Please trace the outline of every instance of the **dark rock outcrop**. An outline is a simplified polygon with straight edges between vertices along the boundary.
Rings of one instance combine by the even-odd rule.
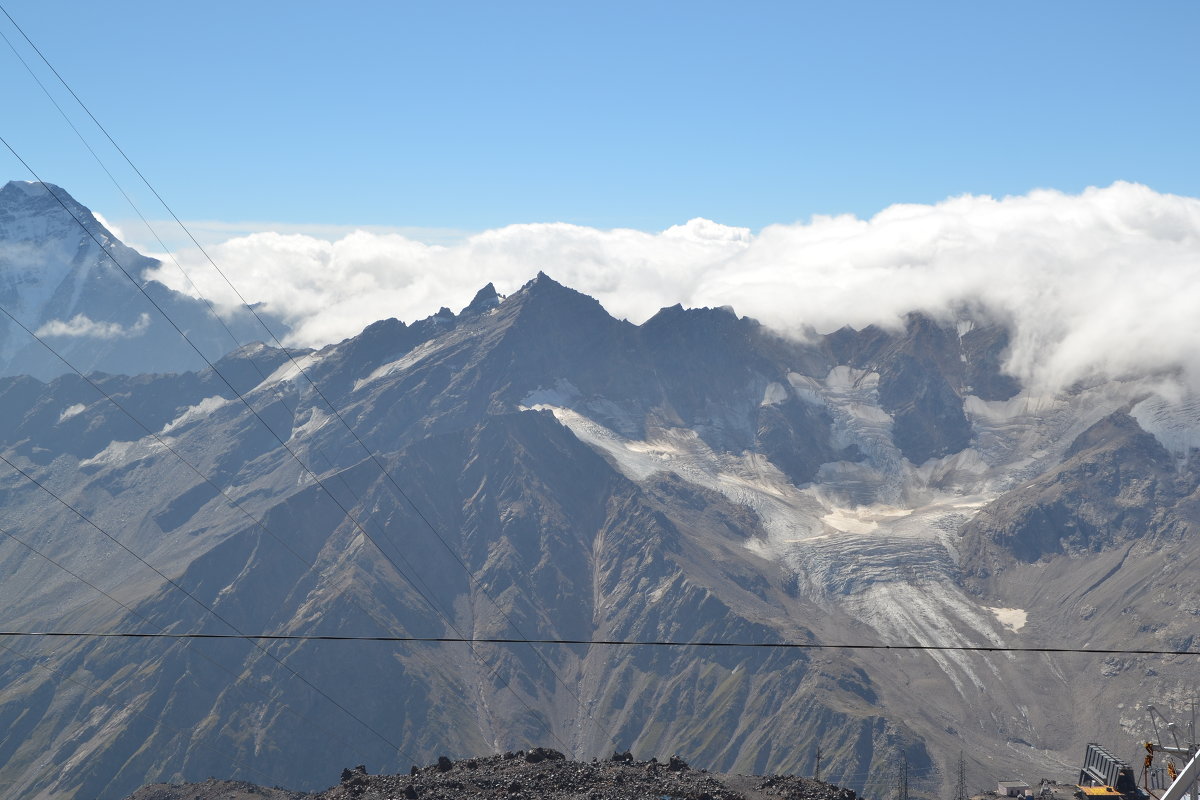
[[[1080,556],[1140,542],[1151,543],[1166,537],[1177,540],[1200,533],[1200,522],[1188,497],[1197,490],[1197,474],[1177,471],[1172,456],[1128,414],[1118,411],[1083,431],[1067,449],[1063,462],[1025,486],[1008,492],[981,510],[962,530],[965,570],[977,576],[987,575],[1006,558],[1027,564],[1052,555]]]
[[[305,795],[229,782],[148,786],[136,792],[126,800],[237,800],[253,798],[272,800],[390,800],[398,797],[449,800],[504,797],[546,800],[641,800],[664,797],[698,800],[743,800],[748,796],[784,800],[857,800],[855,792],[814,780],[793,776],[729,776],[691,769],[683,760],[673,756],[662,770],[656,757],[642,763],[625,754],[603,762],[580,763],[568,760],[550,748],[535,748],[518,760],[495,756],[441,764],[418,770],[415,775],[389,775],[369,776],[360,770],[347,770],[339,785],[324,791]],[[226,790],[228,794],[215,794],[216,789]]]
[[[1008,345],[1007,329],[997,325],[975,327],[960,336],[953,327],[942,325],[924,314],[908,314],[903,331],[894,333],[872,325],[860,331],[845,327],[826,336],[826,344],[837,363],[879,373],[879,404],[893,416],[894,441],[906,458],[915,464],[961,451],[971,443],[972,431],[963,408],[963,395],[974,394],[986,400],[1003,400],[1014,396],[1020,388],[1015,379],[1002,373],[1002,359]]]

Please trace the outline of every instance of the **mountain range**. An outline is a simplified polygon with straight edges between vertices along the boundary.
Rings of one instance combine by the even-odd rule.
[[[1149,731],[1146,704],[1178,708],[1195,694],[1197,657],[1136,654],[1137,650],[1191,651],[1200,600],[1190,546],[1200,527],[1200,479],[1188,433],[1199,426],[1200,405],[1160,399],[1147,380],[1101,381],[1045,396],[1005,372],[1011,331],[999,320],[908,315],[903,324],[785,337],[728,308],[666,308],[639,326],[611,316],[597,301],[540,274],[506,298],[488,284],[458,313],[446,309],[410,325],[391,318],[317,351],[243,343],[203,368],[173,367],[166,332],[144,353],[137,333],[79,353],[84,375],[27,367],[35,352],[9,330],[0,392],[0,599],[6,630],[311,637],[246,641],[238,638],[0,637],[0,779],[12,797],[118,798],[151,781],[233,778],[300,789],[321,788],[340,765],[367,763],[373,772],[541,745],[584,759],[626,750],[726,772],[813,774],[871,797],[888,796],[902,761],[914,794],[947,794],[962,754],[975,789],[1006,779],[1072,778],[1086,742],[1099,741],[1129,759]],[[0,277],[34,326],[84,315],[136,330],[142,312],[89,287],[106,269],[72,226],[10,229],[0,216],[3,242],[28,241],[37,253],[87,251],[79,293],[26,300],[21,286],[71,285],[62,264],[6,246]],[[1030,652],[1021,648],[1106,650],[1110,653]],[[32,189],[8,184],[0,202]],[[444,638],[517,640],[469,645]]]

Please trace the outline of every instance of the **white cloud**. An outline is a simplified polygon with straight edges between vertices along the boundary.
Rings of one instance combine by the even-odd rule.
[[[102,225],[119,240],[125,241],[125,234],[123,228],[114,223],[109,221],[98,212],[91,212],[97,221]]]
[[[231,221],[197,220],[186,221],[187,233],[180,229],[175,220],[149,220],[147,224],[138,218],[119,221],[122,229],[129,231],[132,238],[120,237],[125,243],[144,253],[151,254],[162,246],[154,234],[163,237],[167,246],[174,249],[192,245],[188,233],[204,246],[222,243],[232,238],[267,231],[284,234],[298,234],[331,241],[339,239],[359,231],[380,235],[400,235],[427,243],[452,244],[460,242],[475,232],[462,229],[410,226],[324,224],[320,223],[293,223],[262,221]]]
[[[150,316],[143,312],[135,324],[127,327],[115,322],[100,322],[92,320],[84,314],[77,314],[69,320],[52,320],[40,326],[34,333],[40,337],[83,337],[101,339],[131,338],[144,332],[150,324]]]
[[[1200,388],[1200,314],[1200,200],[1158,193],[1140,184],[1118,183],[1072,195],[1044,189],[1016,197],[961,196],[933,205],[896,205],[867,220],[843,215],[768,227],[756,234],[699,218],[656,234],[624,229],[602,230],[560,223],[514,225],[472,235],[455,244],[429,245],[401,235],[358,231],[333,241],[297,234],[259,233],[229,240],[208,250],[249,300],[266,302],[296,325],[295,343],[316,345],[351,335],[373,320],[391,315],[411,322],[444,305],[461,309],[479,287],[492,280],[502,294],[512,292],[539,271],[600,300],[610,312],[640,322],[665,305],[726,305],[784,331],[799,332],[809,325],[824,333],[845,324],[895,324],[907,311],[920,310],[946,318],[967,307],[1013,323],[1015,334],[1009,368],[1026,382],[1052,389],[1081,380],[1173,371]],[[232,295],[194,251],[179,256],[205,294],[228,303]],[[185,285],[172,265],[159,271],[158,279],[184,291]]]

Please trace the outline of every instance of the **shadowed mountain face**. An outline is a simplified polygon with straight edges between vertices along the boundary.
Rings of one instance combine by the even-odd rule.
[[[911,316],[901,330],[845,329],[799,343],[726,310],[667,308],[639,327],[611,317],[593,300],[542,275],[505,299],[486,286],[466,309],[413,323],[379,321],[349,341],[294,356],[258,344],[234,350],[210,370],[165,376],[104,376],[99,382],[141,425],[75,377],[0,379],[0,454],[88,517],[92,526],[13,469],[0,472],[5,535],[0,543],[0,594],[8,629],[567,640],[576,644],[0,638],[0,779],[15,797],[120,798],[146,781],[225,777],[314,789],[345,763],[393,773],[414,764],[545,744],[584,759],[622,749],[726,771],[811,773],[820,746],[822,777],[875,797],[888,793],[898,756],[907,757],[913,791],[936,794],[965,750],[973,785],[1044,774],[1066,780],[1086,741],[1105,741],[1122,753],[1144,734],[1135,702],[1172,699],[1195,682],[1194,662],[966,652],[761,647],[770,644],[1158,647],[1181,643],[1200,603],[1186,550],[1198,520],[1195,469],[1141,427],[1150,413],[1139,388],[1090,387],[1061,398],[1034,397],[1003,373],[1004,328]],[[616,641],[717,643],[724,646],[619,646]]]
[[[903,335],[890,334],[872,326],[860,332],[845,328],[828,336],[828,345],[838,362],[878,374],[879,405],[892,417],[894,441],[902,454],[914,464],[956,453],[968,447],[973,433],[963,407],[962,396],[970,393],[986,401],[1005,401],[1018,394],[1019,387],[1014,379],[1001,373],[1002,355],[1008,339],[1005,329],[995,326],[972,328],[964,334],[940,326],[926,316],[909,315]]]

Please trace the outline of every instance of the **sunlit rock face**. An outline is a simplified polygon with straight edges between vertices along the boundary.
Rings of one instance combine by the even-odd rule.
[[[615,646],[600,641],[1185,649],[1200,605],[1190,547],[1200,513],[1191,448],[1194,406],[1166,403],[1133,379],[1038,396],[1004,372],[1008,331],[987,321],[909,316],[902,325],[788,339],[728,309],[667,308],[639,326],[611,317],[600,304],[542,274],[507,298],[486,286],[467,307],[408,324],[387,319],[318,352],[242,345],[203,370],[96,379],[120,408],[77,377],[0,379],[0,455],[27,473],[0,472],[5,535],[0,542],[0,597],[10,630],[170,631],[573,640],[571,645],[124,639],[4,640],[0,658],[0,778],[14,797],[120,797],[146,782],[221,777],[316,789],[346,763],[394,773],[415,764],[546,744],[585,760],[624,749],[724,771],[811,773],[820,747],[822,777],[877,797],[889,792],[898,756],[908,758],[911,785],[932,796],[965,750],[973,782],[1043,774],[1065,780],[1088,740],[1126,754],[1145,733],[1139,702],[1171,703],[1195,686],[1193,660],[931,650]],[[87,516],[89,524],[30,481],[32,477]]]

